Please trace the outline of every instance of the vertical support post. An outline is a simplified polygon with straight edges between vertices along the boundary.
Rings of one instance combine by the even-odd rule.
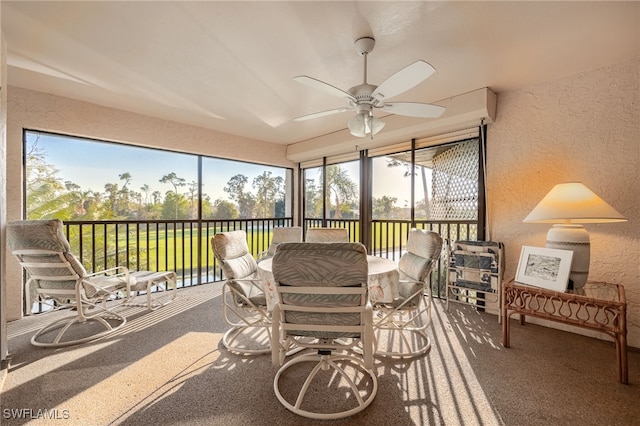
[[[479,164],[478,187],[478,234],[477,239],[480,241],[485,241],[487,237],[490,238],[486,231],[487,224],[486,205],[486,185],[485,181],[486,173],[486,135],[487,125],[481,124],[479,131],[480,140],[479,147]]]
[[[322,185],[323,189],[322,192],[323,196],[322,205],[322,226],[327,228],[327,200],[328,196],[327,191],[328,187],[327,182],[327,158],[323,156],[323,162],[322,166],[323,174],[322,172],[323,180]]]
[[[410,211],[410,221],[411,223],[410,228],[415,227],[415,178],[416,170],[415,155],[416,139],[412,137],[411,144],[411,164],[410,185],[411,189],[410,198],[410,204],[411,206]],[[425,199],[425,204],[429,201]],[[407,235],[408,237],[408,230]]]
[[[370,228],[372,216],[372,199],[371,158],[368,157],[368,150],[360,150],[360,207],[360,218],[359,222],[360,228],[360,242],[365,245],[368,253],[372,253],[371,226]]]

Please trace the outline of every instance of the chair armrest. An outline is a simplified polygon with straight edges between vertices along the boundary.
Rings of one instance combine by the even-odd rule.
[[[129,291],[131,284],[130,273],[129,269],[123,266],[119,266],[95,272],[82,277],[81,281],[89,298],[96,297],[94,296],[102,297],[110,295],[120,290],[125,290]],[[87,291],[89,287],[93,291]]]
[[[272,315],[272,322],[271,326],[272,328],[270,335],[270,340],[272,360],[272,365],[277,367],[282,365],[282,360],[281,351],[285,350],[281,346],[280,341],[281,339],[280,332],[281,312],[280,305],[277,301],[273,308]]]
[[[232,280],[227,279],[227,281],[234,281],[234,282],[243,284],[246,283],[250,285],[254,286],[261,290],[263,292],[265,292],[264,281],[262,278],[243,278],[239,279],[230,279]]]
[[[233,278],[235,279],[231,279],[231,281],[242,282],[258,283],[262,283],[264,281],[260,278],[243,278],[237,279]]]
[[[373,327],[373,310],[372,305],[369,300],[365,306],[364,318],[364,322],[365,328],[364,335],[361,343],[363,344],[364,368],[368,370],[373,369],[374,338]]]
[[[405,308],[405,306],[409,305],[412,300],[422,292],[424,288],[429,288],[429,292],[430,298],[432,294],[430,286],[422,281],[416,280],[412,280],[402,279],[397,282],[400,284],[420,284],[420,286],[417,290],[410,294],[402,297],[404,300],[397,305],[394,304],[398,302],[398,298],[392,303],[376,303],[376,306],[382,306],[388,309],[397,310]],[[400,292],[400,285],[399,290]]]
[[[128,276],[130,272],[128,268],[123,266],[116,266],[118,267],[113,267],[105,270],[99,271],[89,274],[85,275],[85,278],[104,275],[111,275],[115,276],[122,275],[126,275]],[[112,272],[116,272],[113,275]],[[118,272],[118,271],[122,271],[123,272]]]

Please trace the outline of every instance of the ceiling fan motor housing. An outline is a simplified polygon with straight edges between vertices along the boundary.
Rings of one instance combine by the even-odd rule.
[[[373,100],[372,95],[373,91],[378,87],[370,84],[362,84],[353,87],[348,90],[348,93],[352,95],[358,102],[370,102]]]

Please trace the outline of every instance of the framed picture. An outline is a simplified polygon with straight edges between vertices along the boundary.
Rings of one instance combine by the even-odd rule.
[[[561,292],[566,292],[568,284],[571,267],[573,252],[569,250],[564,250],[526,246],[522,246],[520,258],[516,274],[516,282]]]

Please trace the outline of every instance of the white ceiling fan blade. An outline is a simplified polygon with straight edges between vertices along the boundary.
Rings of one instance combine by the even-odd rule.
[[[342,108],[338,108],[310,114],[299,117],[293,119],[293,121],[303,121],[322,117],[332,115],[338,113],[344,112],[352,108],[344,107],[340,107]]]
[[[430,64],[420,60],[404,68],[392,75],[380,84],[372,93],[372,97],[380,101],[391,98],[408,90],[423,81],[436,71]]]
[[[385,103],[382,107],[383,110],[394,114],[413,117],[428,118],[437,118],[447,109],[437,105],[420,103],[404,102],[397,102],[395,103]]]
[[[348,93],[336,87],[322,81],[303,75],[294,77],[294,80],[313,88],[321,90],[330,95],[350,100],[354,102],[356,101],[354,97]]]

